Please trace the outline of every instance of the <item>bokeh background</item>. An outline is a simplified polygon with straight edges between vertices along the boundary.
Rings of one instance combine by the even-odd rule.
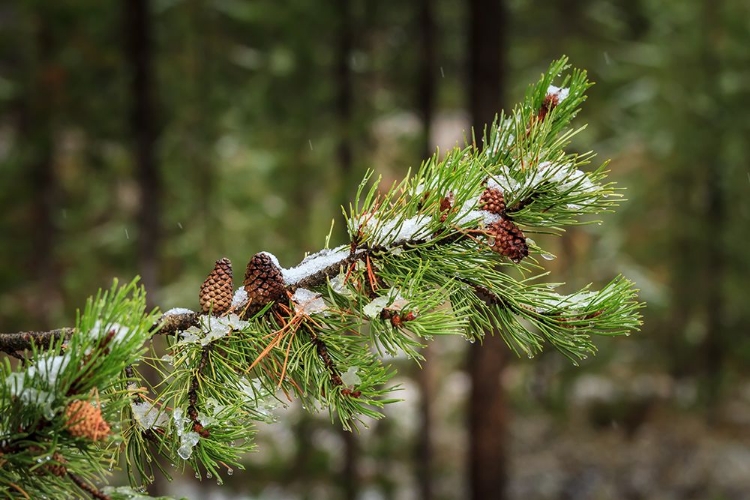
[[[566,54],[597,83],[576,123],[587,126],[571,147],[611,159],[612,177],[627,189],[627,203],[600,224],[572,229],[561,238],[537,239],[558,256],[548,264],[552,281],[565,281],[571,288],[605,282],[620,271],[636,281],[647,304],[642,333],[628,338],[598,340],[599,354],[576,368],[554,351],[532,360],[514,358],[496,340],[479,347],[454,338],[432,344],[424,371],[396,358],[404,401],[385,409],[388,417],[355,435],[343,433],[324,416],[310,416],[294,405],[278,409],[279,423],[259,427],[258,452],[248,458],[246,471],[224,478],[224,485],[177,474],[175,482],[158,481],[151,491],[202,498],[341,499],[750,499],[750,238],[750,3],[743,0],[558,0],[540,3],[517,0],[350,0],[119,0],[17,0],[0,3],[0,331],[69,326],[87,297],[116,277],[141,276],[153,305],[197,307],[198,288],[218,257],[228,256],[239,270],[256,251],[272,251],[287,268],[321,246],[335,217],[334,240],[345,241],[340,212],[368,167],[395,181],[433,151],[463,144],[473,125],[481,127],[501,109],[509,109],[552,60]]]

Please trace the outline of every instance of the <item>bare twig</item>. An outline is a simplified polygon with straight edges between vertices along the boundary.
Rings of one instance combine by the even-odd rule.
[[[207,366],[209,360],[209,356],[212,346],[209,344],[203,348],[198,367],[191,380],[190,388],[188,392],[189,405],[187,411],[189,417],[193,423],[193,431],[198,433],[201,437],[206,438],[210,437],[210,433],[199,421],[199,414],[197,408],[197,401],[198,397],[197,393],[199,388],[199,376]]]
[[[47,348],[56,340],[62,337],[69,338],[74,332],[74,328],[61,328],[56,330],[46,331],[32,331],[13,333],[0,333],[0,351],[1,351],[19,358],[17,352],[29,349],[34,345],[39,348]]]
[[[61,338],[68,339],[75,333],[75,328],[67,327],[48,331],[32,331],[12,333],[0,333],[0,351],[21,358],[17,352],[31,349],[33,345],[39,348],[47,348],[55,341]],[[152,334],[162,334],[167,335],[182,331],[198,324],[198,313],[162,315],[151,328]]]

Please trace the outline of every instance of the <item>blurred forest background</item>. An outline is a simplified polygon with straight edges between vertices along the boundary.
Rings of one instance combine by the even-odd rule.
[[[279,423],[259,428],[257,453],[219,488],[213,480],[198,483],[188,474],[171,484],[159,480],[152,491],[200,498],[345,499],[750,499],[750,252],[750,3],[743,0],[559,0],[539,3],[516,0],[321,1],[219,0],[16,0],[0,4],[0,331],[40,329],[70,325],[87,297],[116,278],[142,277],[153,305],[197,307],[198,288],[218,257],[229,256],[238,272],[256,251],[272,251],[287,268],[323,245],[333,217],[335,240],[344,242],[339,205],[348,202],[367,167],[394,181],[432,152],[463,143],[473,125],[480,127],[523,97],[524,88],[563,53],[597,83],[576,123],[589,125],[572,146],[610,159],[614,179],[627,189],[628,202],[598,225],[575,228],[560,238],[534,237],[558,256],[548,264],[552,280],[578,286],[606,281],[620,271],[637,282],[647,306],[642,334],[628,338],[598,340],[600,354],[577,368],[551,350],[535,360],[516,359],[495,339],[481,347],[450,338],[430,345],[424,371],[395,358],[405,401],[386,408],[387,418],[354,435],[343,433],[324,416],[310,416],[294,405],[279,409]]]

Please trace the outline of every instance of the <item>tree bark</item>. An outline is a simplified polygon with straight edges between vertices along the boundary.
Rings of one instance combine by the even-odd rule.
[[[468,470],[470,498],[477,500],[502,500],[505,496],[505,488],[507,480],[506,457],[507,409],[501,382],[501,375],[507,359],[507,347],[497,333],[487,332],[482,345],[471,345],[469,356],[469,373],[472,384],[468,411],[469,441]],[[470,4],[469,21],[469,107],[478,147],[485,127],[489,125],[501,108],[505,83],[506,51],[504,36],[507,15],[502,0],[472,0]]]
[[[137,217],[138,237],[137,256],[138,268],[143,284],[148,292],[149,301],[153,301],[158,287],[158,259],[161,211],[160,199],[162,192],[161,178],[157,164],[155,150],[157,135],[154,97],[152,24],[150,13],[150,4],[148,0],[124,0],[122,7],[124,11],[124,26],[127,43],[127,58],[131,74],[130,90],[131,98],[131,135],[134,144],[135,174],[140,194],[140,204]]]

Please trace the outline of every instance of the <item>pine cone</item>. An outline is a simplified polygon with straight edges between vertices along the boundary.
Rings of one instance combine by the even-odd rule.
[[[491,224],[487,227],[487,231],[490,237],[494,239],[491,243],[492,250],[499,253],[515,262],[519,262],[529,254],[528,248],[524,234],[511,220],[503,219],[499,221]]]
[[[559,103],[559,95],[556,93],[550,93],[545,96],[542,105],[538,114],[538,120],[543,121],[548,113],[552,111]]]
[[[449,213],[453,207],[454,197],[451,192],[448,196],[444,197],[440,200],[440,207],[441,216],[440,221],[444,223],[447,218]]]
[[[67,431],[74,437],[85,437],[93,441],[98,441],[106,439],[110,432],[110,428],[106,421],[102,417],[100,408],[88,402],[79,400],[75,400],[68,404],[65,410],[66,426]]]
[[[67,470],[65,466],[66,461],[60,452],[54,452],[49,463],[46,464],[42,467],[35,469],[35,474],[37,475],[52,474],[59,477],[63,477],[67,474]],[[31,445],[28,449],[31,453],[37,454],[41,454],[43,450],[40,447]],[[48,456],[47,460],[49,460]]]
[[[244,280],[244,287],[247,294],[249,303],[248,314],[252,315],[264,307],[268,303],[282,299],[285,295],[285,287],[281,269],[274,262],[269,254],[262,252],[253,256],[247,265]]]
[[[480,208],[489,212],[503,216],[506,208],[503,192],[499,189],[487,187],[479,199]]]
[[[55,452],[52,457],[52,460],[57,463],[45,465],[44,469],[51,474],[59,477],[63,477],[67,474],[67,470],[65,465],[66,461],[62,455],[59,452]]]
[[[208,276],[201,286],[199,296],[201,309],[205,313],[211,312],[213,315],[218,316],[228,311],[231,307],[233,295],[233,277],[231,261],[225,257],[216,261],[214,269]]]

